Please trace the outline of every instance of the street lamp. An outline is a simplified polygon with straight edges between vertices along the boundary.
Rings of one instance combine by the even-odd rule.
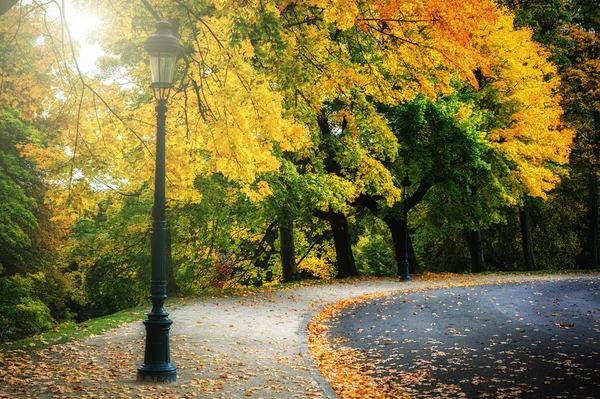
[[[155,109],[157,113],[156,159],[151,256],[151,263],[152,271],[150,293],[151,291],[152,309],[147,315],[148,319],[143,322],[146,327],[146,337],[144,362],[137,370],[137,380],[153,382],[174,382],[177,378],[176,368],[170,361],[169,330],[172,323],[163,307],[166,299],[166,243],[165,156],[165,131],[167,104],[168,97],[173,84],[176,60],[181,51],[181,47],[178,40],[171,31],[171,23],[159,20],[156,24],[156,32],[147,39],[145,47],[150,56],[150,63],[154,96],[158,104]]]
[[[410,187],[411,183],[407,173],[403,180],[402,185],[403,196],[404,204],[404,249],[403,260],[401,264],[400,277],[400,281],[410,281],[411,279],[409,271],[410,264],[408,258],[408,225],[407,221],[408,209],[408,200],[410,196]]]

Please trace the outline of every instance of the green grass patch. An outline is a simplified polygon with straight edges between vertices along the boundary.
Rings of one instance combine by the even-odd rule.
[[[12,342],[3,343],[0,347],[0,351],[27,350],[42,349],[57,344],[75,341],[94,335],[100,334],[111,330],[132,322],[145,319],[150,307],[147,305],[120,311],[114,314],[88,320],[81,323],[69,322],[56,325],[53,330],[28,338]]]

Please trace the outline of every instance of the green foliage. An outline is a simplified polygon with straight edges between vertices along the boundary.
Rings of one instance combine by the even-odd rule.
[[[565,197],[552,193],[547,202],[540,199],[532,200],[531,212],[534,252],[537,268],[541,270],[566,270],[576,268],[577,255],[581,249],[576,234],[577,221],[581,216],[581,210],[574,207],[569,207],[564,203]],[[413,219],[418,228],[413,240],[422,268],[427,271],[450,272],[463,272],[469,270],[469,255],[464,232],[453,229],[451,225],[441,222],[435,223],[435,219],[417,213]],[[503,207],[498,213],[502,218],[502,222],[493,224],[482,230],[482,237],[486,264],[491,270],[506,271],[525,271],[519,213],[518,207]],[[426,207],[431,203],[427,200]],[[420,213],[427,213],[426,209]]]
[[[39,274],[23,276],[19,275],[14,275],[10,277],[0,277],[0,290],[3,294],[0,303],[0,340],[14,340],[29,336],[49,329],[53,325],[54,320],[47,305],[39,299],[31,297],[37,284],[45,279],[44,274],[38,273]]]
[[[169,210],[169,225],[172,232],[174,269],[177,281],[185,295],[197,293],[208,287],[222,288],[232,284],[259,286],[276,278],[274,271],[276,267],[273,257],[278,257],[278,252],[275,243],[277,232],[274,213],[262,203],[251,200],[240,191],[239,185],[226,179],[223,175],[213,174],[209,176],[197,176],[194,186],[202,196],[200,203],[182,204]]]
[[[9,318],[15,319],[15,336],[25,336],[48,330],[51,328],[54,322],[49,309],[41,300],[29,297],[21,299],[23,300],[15,306],[13,317],[9,314]]]
[[[569,200],[569,196],[564,192],[564,185],[550,196],[547,202],[538,201],[532,209],[532,230],[535,254],[538,267],[543,270],[566,270],[579,268],[577,260],[582,248],[582,241],[578,235],[578,225],[582,217],[583,209],[572,205]]]
[[[470,257],[467,245],[466,234],[463,229],[458,229],[443,218],[433,218],[429,215],[431,203],[425,202],[411,212],[411,225],[416,231],[412,236],[415,254],[420,263],[419,264],[422,271],[435,272],[449,272],[460,273],[470,270]]]
[[[4,110],[0,115],[0,291],[2,295],[0,302],[0,340],[13,340],[49,329],[55,319],[66,319],[71,315],[66,307],[67,297],[67,286],[60,270],[53,266],[55,241],[58,234],[56,229],[50,221],[50,211],[44,203],[45,189],[42,174],[33,161],[22,154],[22,148],[37,145],[39,133],[30,122],[24,122],[16,111]]]
[[[402,157],[411,171],[416,171],[410,177],[434,186],[425,197],[427,203],[427,216],[435,226],[441,221],[449,223],[457,230],[476,229],[501,221],[496,209],[505,202],[499,178],[503,171],[501,167],[502,161],[492,153],[489,143],[485,140],[484,117],[473,109],[471,94],[467,93],[438,98],[436,102],[423,97],[419,97],[405,105],[392,109],[390,118],[394,131],[402,144]],[[402,168],[398,164],[396,175],[399,181],[402,176]]]
[[[0,114],[0,264],[4,269],[5,273],[12,274],[27,266],[24,261],[27,251],[32,245],[31,234],[38,224],[36,219],[37,205],[35,196],[36,175],[34,163],[22,156],[18,147],[31,141],[34,132],[31,127],[19,120],[15,112],[7,112]]]
[[[150,283],[150,206],[148,190],[142,187],[138,195],[110,199],[98,204],[97,213],[81,219],[72,227],[73,236],[69,246],[64,248],[63,262],[70,268],[69,277],[76,286],[72,308],[77,314],[77,319],[82,320],[107,314],[139,304],[145,299]]]
[[[91,335],[102,333],[129,323],[145,319],[148,306],[144,306],[120,311],[110,315],[91,319],[81,323],[77,323],[73,321],[69,321],[57,324],[52,330],[41,333],[35,336],[12,342],[4,348],[8,350],[25,350],[33,348],[38,349],[44,348],[51,345],[74,341],[85,338]],[[170,303],[166,305],[171,309]],[[4,349],[0,347],[0,351]]]
[[[78,320],[84,320],[102,315],[106,315],[114,313],[120,310],[132,307],[140,304],[147,292],[148,285],[144,287],[137,277],[136,269],[141,266],[136,263],[130,264],[121,264],[111,261],[110,257],[98,260],[86,273],[83,286],[83,290],[86,296],[86,305],[78,311]]]
[[[353,248],[358,269],[361,275],[374,276],[396,276],[397,270],[395,256],[393,249],[393,244],[389,230],[385,224],[376,218],[370,216],[363,219],[360,224],[364,230],[361,233],[356,244]]]

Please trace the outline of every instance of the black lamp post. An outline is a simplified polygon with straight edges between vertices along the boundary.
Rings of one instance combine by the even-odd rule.
[[[137,380],[153,382],[174,382],[177,378],[176,368],[170,361],[169,330],[172,323],[163,307],[166,299],[166,234],[165,165],[165,130],[167,102],[173,83],[176,60],[181,51],[180,43],[171,31],[171,23],[159,20],[156,24],[156,32],[147,39],[145,49],[149,52],[154,96],[158,103],[156,108],[157,120],[155,186],[151,254],[151,263],[152,271],[150,293],[151,291],[152,309],[147,315],[148,319],[143,322],[146,327],[146,338],[144,362],[137,370]]]
[[[407,221],[408,209],[408,200],[410,196],[410,187],[411,183],[407,173],[403,180],[402,185],[403,196],[404,204],[404,251],[402,263],[401,262],[400,279],[402,281],[410,281],[411,279],[409,271],[410,264],[408,258],[408,225]]]

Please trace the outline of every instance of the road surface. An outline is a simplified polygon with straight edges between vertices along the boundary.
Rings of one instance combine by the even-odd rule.
[[[390,377],[393,382],[403,381],[417,398],[448,397],[592,398],[600,398],[600,278],[593,277],[574,280],[528,282],[443,289],[405,294],[397,294],[365,302],[344,310],[343,314],[332,322],[331,339],[338,344],[361,349],[367,360],[366,368],[376,376]]]

